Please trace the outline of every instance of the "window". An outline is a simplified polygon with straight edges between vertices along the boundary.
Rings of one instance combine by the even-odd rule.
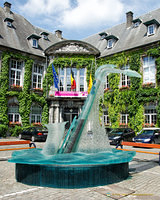
[[[109,39],[107,45],[107,47],[108,49],[113,47],[113,39]]]
[[[157,121],[157,117],[156,104],[150,103],[149,105],[145,106],[144,105],[145,111],[144,110],[145,120],[145,124],[149,125],[153,125],[154,126],[155,125]]]
[[[152,57],[143,57],[143,81],[144,85],[146,83],[156,83],[156,79],[155,74],[156,74],[155,59]]]
[[[110,123],[108,111],[104,111],[104,116],[103,114],[104,118],[104,125],[110,125]]]
[[[71,91],[71,68],[65,68],[63,69],[59,68],[59,87],[60,91]],[[73,69],[72,67],[72,73],[73,71],[74,78],[76,82],[76,91],[85,91],[86,87],[86,72],[85,68],[82,68],[78,69],[74,67]]]
[[[140,22],[138,21],[134,23],[134,28],[137,28],[140,24]]]
[[[24,62],[17,60],[13,60],[12,58],[10,65],[10,84],[13,85],[17,86],[21,86],[22,82],[21,84],[22,81],[21,80],[21,74],[23,63]]]
[[[155,25],[153,24],[151,25],[149,25],[148,28],[148,35],[152,35],[155,34]]]
[[[105,39],[106,35],[105,34],[101,35],[101,39],[100,37],[101,40]]]
[[[32,46],[36,48],[38,48],[38,40],[33,38],[32,41]]]
[[[120,118],[120,124],[125,125],[127,125],[129,121],[129,114],[123,113],[121,113]]]
[[[105,78],[104,90],[105,89],[109,89],[110,88],[109,83],[109,78],[108,74]]]
[[[39,34],[43,36],[41,37],[46,40],[48,40],[48,35],[50,34],[46,32],[42,32]]]
[[[33,69],[32,83],[32,87],[36,89],[36,88],[41,89],[42,89],[42,84],[43,70],[43,66],[36,64],[34,64]]]
[[[80,68],[79,72],[80,76],[80,91],[84,91],[84,87],[85,73],[85,69],[84,68]]]
[[[12,27],[12,23],[9,21],[7,21],[7,26]]]
[[[71,68],[66,68],[67,82],[67,91],[71,91]]]
[[[99,34],[101,38],[99,39],[101,40],[105,39],[107,35],[107,33],[105,32],[103,32]]]
[[[38,48],[38,41],[41,37],[39,35],[35,34],[32,34],[26,38],[29,40],[30,45],[34,48]]]
[[[121,73],[121,78],[120,87],[126,87],[126,86],[130,87],[130,77],[126,75],[122,74]],[[127,66],[124,66],[120,69],[126,70],[130,68],[129,65],[125,65]]]
[[[8,110],[8,114],[9,122],[12,124],[18,122],[20,122],[19,107],[18,105],[9,105]]]
[[[42,110],[41,106],[34,104],[33,104],[31,108],[31,123],[41,123],[41,118]]]
[[[130,87],[130,77],[126,75],[122,74],[121,75],[121,87],[126,87],[126,86]]]
[[[48,40],[48,36],[46,35],[42,35],[43,39]]]
[[[15,21],[11,18],[8,18],[8,17],[4,19],[4,22],[6,22],[6,25],[11,28],[13,27],[12,22]]]
[[[59,85],[59,89],[60,91],[64,91],[64,69],[59,68],[59,81],[60,81]]]

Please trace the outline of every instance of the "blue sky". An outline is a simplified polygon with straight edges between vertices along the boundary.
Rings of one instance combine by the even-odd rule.
[[[56,30],[61,30],[63,33],[63,37],[67,39],[75,39],[80,40],[89,36],[107,29],[108,28],[116,25],[125,22],[126,12],[131,11],[134,13],[135,18],[155,9],[160,8],[160,0],[98,0],[8,0],[8,2],[12,4],[12,11],[17,13],[23,16],[34,25],[43,28],[48,31],[53,32]],[[0,0],[0,6],[3,7],[5,0]]]

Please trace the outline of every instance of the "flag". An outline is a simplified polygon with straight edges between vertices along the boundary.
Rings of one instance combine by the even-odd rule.
[[[90,92],[93,84],[92,79],[92,78],[91,74],[90,73],[90,77],[88,89],[88,95]]]
[[[71,68],[71,90],[77,89],[76,88],[76,82],[74,78],[74,74]]]
[[[52,65],[53,75],[54,84],[55,88],[57,88],[59,92],[58,82],[59,83],[58,77],[53,64]]]

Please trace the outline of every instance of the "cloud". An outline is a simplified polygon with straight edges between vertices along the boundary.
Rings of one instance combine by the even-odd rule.
[[[38,16],[45,15],[46,18],[47,16],[48,15],[54,15],[59,12],[59,13],[62,12],[70,7],[70,1],[68,0],[29,0],[23,5],[19,5],[19,9],[21,13],[28,13],[26,14],[33,17]]]
[[[65,28],[70,29],[74,28],[78,29],[79,28],[84,29],[89,28],[95,26],[99,26],[102,24],[110,24],[114,22],[118,22],[119,18],[123,11],[123,5],[120,0],[64,0],[29,0],[23,5],[19,5],[19,9],[22,14],[28,18],[33,18],[37,21],[39,20],[42,24],[44,23],[42,19],[46,18],[45,19],[44,21],[48,21],[53,26]]]
[[[81,29],[89,28],[95,26],[99,26],[102,24],[104,25],[113,23],[114,22],[118,22],[124,8],[122,3],[118,0],[77,0],[77,7],[70,9],[65,10],[61,19],[62,25],[66,28],[83,28]]]

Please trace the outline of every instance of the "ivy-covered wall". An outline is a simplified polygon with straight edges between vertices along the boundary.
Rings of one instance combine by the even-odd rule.
[[[109,80],[110,90],[106,91],[104,95],[104,101],[103,103],[108,110],[110,120],[113,127],[119,127],[120,113],[127,111],[129,115],[129,122],[128,126],[132,128],[137,132],[141,129],[144,123],[144,104],[151,102],[157,102],[157,118],[158,118],[156,126],[160,126],[160,58],[160,47],[158,46],[149,50],[144,50],[120,53],[106,58],[102,58],[95,60],[95,56],[81,56],[75,55],[62,57],[58,57],[53,60],[54,65],[56,70],[60,67],[62,68],[70,66],[75,66],[78,68],[83,67],[87,67],[87,83],[91,72],[93,80],[96,68],[104,64],[115,64],[118,68],[128,64],[132,70],[142,73],[142,64],[141,60],[144,55],[150,55],[156,58],[156,67],[157,71],[156,76],[156,87],[152,87],[152,85],[143,88],[142,79],[136,78],[131,78],[131,84],[130,88],[126,88],[122,90],[119,89],[120,75],[114,74],[109,74]],[[53,84],[53,80],[52,65],[50,64],[47,69],[43,82],[43,95],[41,96],[31,91],[31,81],[33,61],[30,57],[23,56],[19,54],[15,54],[8,52],[3,52],[2,59],[2,67],[0,75],[0,132],[5,134],[8,128],[9,122],[7,112],[8,110],[7,105],[7,101],[8,97],[16,96],[19,102],[19,112],[21,116],[23,127],[29,126],[29,118],[32,102],[36,102],[41,105],[43,109],[42,114],[42,124],[48,123],[48,116],[49,110],[46,98],[48,91]],[[24,61],[25,65],[24,83],[23,86],[22,91],[9,91],[9,62],[11,58],[20,59]]]
[[[158,118],[156,126],[160,126],[160,98],[159,94],[160,84],[160,47],[158,46],[147,50],[142,50],[129,52],[125,52],[115,55],[111,57],[99,59],[97,62],[99,66],[103,64],[115,64],[118,68],[125,65],[129,65],[131,70],[134,70],[138,72],[142,75],[142,79],[136,78],[131,77],[131,84],[130,88],[119,89],[120,75],[114,74],[109,74],[109,80],[110,90],[107,90],[104,95],[104,104],[106,108],[108,108],[109,117],[112,125],[112,127],[120,127],[120,113],[127,111],[129,115],[129,122],[128,126],[133,129],[137,132],[141,130],[144,124],[144,105],[151,102],[157,102],[158,104],[156,108],[157,112],[157,118]],[[156,61],[156,88],[152,84],[144,86],[142,83],[143,78],[142,69],[142,56],[151,56],[155,57]]]
[[[43,96],[40,96],[32,91],[31,90],[32,71],[32,67],[34,62],[31,58],[24,56],[20,54],[14,54],[10,52],[3,52],[1,59],[2,67],[1,65],[0,82],[0,130],[1,136],[5,136],[8,129],[9,122],[7,113],[8,111],[7,102],[8,104],[8,98],[16,96],[19,102],[19,112],[20,114],[23,127],[26,127],[30,125],[29,119],[31,108],[32,102],[36,102],[41,105],[43,109],[42,114],[42,124],[47,123],[48,123],[48,106],[45,96],[46,98],[46,93],[43,93]],[[17,91],[9,90],[9,63],[11,58],[18,59],[24,61],[25,74],[24,75],[23,87],[21,91]],[[16,127],[15,125],[15,129],[18,129],[17,125]]]

